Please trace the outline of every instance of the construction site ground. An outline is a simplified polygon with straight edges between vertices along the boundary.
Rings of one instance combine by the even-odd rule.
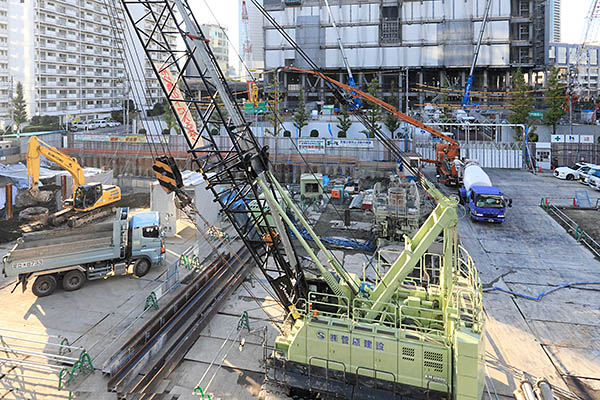
[[[486,330],[487,387],[493,399],[512,398],[512,392],[522,373],[546,378],[556,386],[575,392],[583,399],[600,399],[600,285],[584,285],[556,290],[536,302],[497,291],[485,291],[484,303],[487,320]],[[599,262],[539,206],[541,197],[572,198],[575,190],[589,190],[574,182],[560,181],[548,174],[534,175],[528,172],[515,170],[487,170],[493,183],[514,200],[504,224],[474,223],[464,216],[458,222],[462,244],[470,253],[479,269],[484,287],[488,290],[495,286],[533,296],[564,282],[598,280]],[[77,378],[74,388],[82,399],[115,399],[117,394],[106,392],[106,379],[100,371],[105,360],[154,313],[150,311],[125,330],[143,310],[145,299],[151,290],[164,280],[167,265],[176,261],[179,254],[197,240],[193,226],[180,221],[177,237],[168,239],[166,265],[155,269],[141,279],[125,276],[87,283],[81,290],[73,292],[58,291],[47,298],[36,298],[29,289],[23,293],[19,289],[11,294],[12,282],[0,278],[0,299],[11,306],[0,309],[0,320],[6,328],[67,336],[72,343],[88,348],[96,369],[94,375]],[[275,324],[281,321],[283,312],[264,287],[266,282],[256,267],[247,281],[233,293],[186,355],[183,361],[160,387],[165,399],[198,399],[192,392],[198,384],[213,395],[212,399],[288,399],[287,392],[279,387],[263,387],[262,344],[265,339],[272,344],[277,333]],[[0,377],[0,398],[30,398],[45,399],[68,398],[68,391],[58,392],[55,385],[28,380],[9,379]],[[360,274],[367,257],[354,251],[335,250],[335,255],[349,271]],[[248,313],[250,330],[236,328],[244,310]],[[213,249],[201,239],[201,254],[208,255]],[[324,220],[319,212],[309,211],[310,220]],[[10,248],[8,243],[0,246],[0,256]],[[590,190],[590,197],[594,199],[598,194]]]
[[[572,391],[583,399],[600,399],[600,285],[583,285],[564,288],[553,292],[536,302],[491,289],[498,287],[535,297],[554,286],[570,282],[598,281],[599,261],[570,235],[540,207],[540,198],[549,197],[567,205],[571,204],[576,190],[587,190],[594,203],[599,193],[575,182],[558,180],[549,173],[534,175],[530,171],[486,169],[494,185],[502,189],[507,196],[513,199],[513,207],[508,209],[506,222],[502,224],[475,223],[465,216],[459,222],[459,231],[462,245],[469,251],[479,271],[484,288],[484,305],[486,316],[486,348],[487,370],[491,378],[486,381],[493,398],[513,398],[512,392],[524,373],[537,378],[545,378],[558,387]]]
[[[579,225],[583,231],[596,241],[600,243],[600,212],[596,209],[576,209],[572,207],[565,207],[560,210]],[[600,198],[600,192],[596,192],[595,196]]]

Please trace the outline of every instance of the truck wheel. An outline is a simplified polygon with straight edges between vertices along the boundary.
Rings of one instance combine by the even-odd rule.
[[[150,263],[148,260],[144,259],[139,259],[135,264],[133,271],[134,272],[134,276],[139,277],[137,278],[142,277],[147,274],[150,269]]]
[[[73,270],[68,272],[63,276],[62,285],[63,289],[67,291],[74,291],[80,289],[84,285],[86,277],[80,270]]]
[[[52,275],[43,275],[37,277],[32,287],[32,292],[38,297],[44,297],[49,295],[53,293],[56,288],[57,284],[56,278]]]

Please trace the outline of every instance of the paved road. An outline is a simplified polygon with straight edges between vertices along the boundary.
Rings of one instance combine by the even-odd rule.
[[[584,399],[600,399],[600,285],[561,289],[550,294],[537,302],[494,291],[484,293],[484,305],[487,318],[487,352],[488,368],[497,393],[510,399],[519,370],[537,377],[545,377],[557,386],[577,392]],[[551,287],[565,282],[598,280],[600,264],[585,247],[579,244],[539,206],[541,197],[550,197],[554,203],[571,204],[575,190],[586,190],[593,199],[600,197],[600,193],[576,182],[561,181],[548,174],[534,175],[523,170],[487,170],[493,183],[513,199],[513,207],[507,214],[507,221],[503,224],[474,223],[468,218],[460,219],[459,230],[462,243],[469,251],[481,275],[483,286],[499,286],[521,293],[535,296]]]

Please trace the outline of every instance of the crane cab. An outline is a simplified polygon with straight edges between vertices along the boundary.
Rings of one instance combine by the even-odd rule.
[[[65,208],[73,208],[77,211],[88,211],[119,201],[121,198],[121,191],[119,187],[114,185],[103,185],[99,183],[90,183],[92,184],[81,185],[76,188],[73,199],[67,199],[64,203]]]

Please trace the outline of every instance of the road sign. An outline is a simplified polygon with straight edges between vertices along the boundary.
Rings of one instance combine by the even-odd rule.
[[[324,109],[333,109],[334,107],[334,105],[332,104],[325,104],[321,107]]]
[[[258,102],[256,108],[253,103],[249,103],[244,103],[244,112],[248,113],[249,114],[255,114],[261,112],[265,113],[267,109],[266,108],[266,102]]]
[[[529,115],[533,117],[543,117],[543,112],[529,112]]]

